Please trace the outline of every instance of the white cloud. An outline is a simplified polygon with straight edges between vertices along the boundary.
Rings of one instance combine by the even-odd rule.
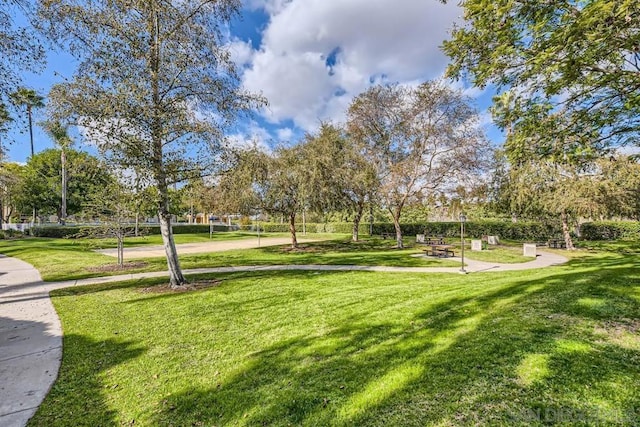
[[[227,136],[227,143],[230,148],[249,149],[255,147],[264,152],[271,152],[270,143],[272,137],[268,130],[267,130],[254,121],[251,121],[243,131]]]
[[[249,9],[264,9],[267,13],[271,14],[275,14],[280,12],[292,0],[249,0],[247,1]]]
[[[494,122],[493,117],[491,111],[488,109],[479,113],[479,125],[484,128],[496,126]]]
[[[290,119],[304,130],[315,130],[321,120],[341,121],[352,98],[370,86],[372,81],[384,80],[405,83],[435,78],[441,75],[448,61],[439,47],[461,10],[452,3],[444,5],[436,1],[394,0],[250,0],[249,7],[262,8],[270,15],[270,20],[264,31],[260,50],[253,52],[251,65],[244,75],[244,84],[247,89],[261,93],[269,99],[270,105],[264,112],[265,118],[275,124]]]
[[[294,135],[294,130],[288,127],[284,128],[278,129],[277,133],[278,139],[281,142],[286,142],[291,140]]]
[[[251,63],[253,59],[254,51],[251,46],[251,42],[246,42],[235,38],[228,44],[228,48],[231,54],[231,58],[238,68],[241,68]]]

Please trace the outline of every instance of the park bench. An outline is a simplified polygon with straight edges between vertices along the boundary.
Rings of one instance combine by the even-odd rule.
[[[386,233],[382,232],[384,233],[380,233],[380,237],[383,239],[384,239],[391,238],[389,239],[395,238],[395,233]]]

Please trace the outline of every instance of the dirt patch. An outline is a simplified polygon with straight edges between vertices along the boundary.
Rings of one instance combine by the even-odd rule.
[[[632,319],[621,319],[621,321],[607,321],[599,328],[596,329],[600,331],[605,331],[612,334],[617,336],[622,334],[626,332],[634,335],[640,333],[640,320]]]
[[[211,279],[213,280],[200,280],[188,283],[181,287],[177,288],[173,288],[168,284],[158,285],[141,289],[141,293],[179,293],[195,291],[220,286],[222,282],[221,280]]]
[[[314,253],[321,252],[323,249],[316,247],[310,247],[306,245],[300,245],[296,248],[294,248],[290,246],[285,246],[281,248],[280,247],[280,252],[285,253]]]
[[[106,272],[121,271],[125,271],[145,267],[149,264],[141,260],[134,262],[125,262],[123,266],[119,266],[118,264],[109,264],[95,267],[91,267],[86,270],[93,272]]]

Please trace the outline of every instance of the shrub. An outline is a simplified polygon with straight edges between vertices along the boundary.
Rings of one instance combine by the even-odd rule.
[[[351,234],[353,229],[353,223],[347,222],[331,222],[327,223],[305,223],[306,233],[330,233]],[[289,233],[289,223],[261,223],[261,230],[266,232],[279,233]],[[361,223],[359,227],[359,233],[363,234],[368,234],[369,228],[369,223]],[[303,223],[296,223],[296,232],[303,232]]]
[[[517,222],[517,223],[502,221],[470,221],[465,224],[465,235],[472,237],[480,237],[486,235],[496,235],[503,239],[522,240],[546,240],[549,236],[560,233],[556,226],[535,222]],[[460,222],[427,222],[429,223],[407,224],[401,224],[401,228],[404,236],[410,236],[418,234],[433,235],[449,237],[456,237],[460,236]],[[384,233],[395,233],[395,229],[393,223],[376,223],[372,234],[377,235]]]
[[[36,237],[59,238],[72,238],[79,234],[86,235],[92,234],[85,232],[87,228],[91,228],[91,226],[48,226],[44,227],[35,227],[30,230],[30,234]],[[209,233],[210,229],[208,224],[172,224],[174,234],[204,233]],[[141,225],[139,229],[142,235],[160,235],[160,225]],[[220,232],[234,231],[240,228],[236,226],[229,226],[218,224],[213,224],[213,231]],[[130,227],[133,231],[133,226]]]
[[[0,230],[0,239],[4,239],[19,238],[24,236],[24,234],[22,231],[13,229],[8,229],[6,230]]]
[[[581,225],[581,235],[583,239],[590,240],[613,240],[623,238],[629,238],[640,239],[640,222],[636,221],[601,221],[595,222],[585,223]]]
[[[39,227],[34,227],[29,230],[29,234],[35,237],[58,238],[65,238],[72,237],[77,234],[81,232],[85,227],[73,226],[37,226]]]

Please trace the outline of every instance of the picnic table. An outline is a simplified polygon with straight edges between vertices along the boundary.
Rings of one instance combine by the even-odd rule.
[[[445,242],[444,237],[440,236],[428,236],[425,240],[425,244],[430,245],[445,245]]]
[[[547,244],[549,248],[561,249],[566,248],[566,243],[564,239],[565,238],[552,238],[548,240]]]
[[[432,244],[428,247],[423,250],[427,256],[441,257],[444,258],[451,256],[451,257],[455,256],[453,248],[453,245],[441,244]]]

